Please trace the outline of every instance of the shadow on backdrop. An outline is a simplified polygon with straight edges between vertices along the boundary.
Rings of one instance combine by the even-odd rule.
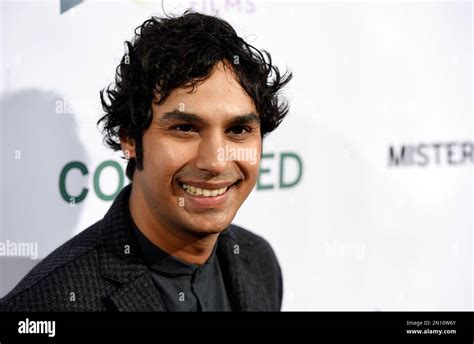
[[[35,89],[2,94],[0,98],[0,146],[2,157],[0,172],[1,181],[0,241],[4,246],[3,255],[0,251],[0,298],[14,287],[27,272],[49,253],[72,236],[82,209],[81,205],[72,206],[61,197],[59,186],[59,176],[64,165],[73,160],[88,161],[85,151],[78,137],[76,115],[71,113],[58,112],[57,104],[65,99],[58,94]],[[68,190],[72,193],[80,191],[82,186],[66,181]],[[30,248],[28,255],[21,255],[20,244],[25,248]],[[37,250],[35,258],[34,253],[35,244]],[[69,178],[74,181],[79,178]]]

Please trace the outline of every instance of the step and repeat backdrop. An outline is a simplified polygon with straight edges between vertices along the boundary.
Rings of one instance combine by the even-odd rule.
[[[472,99],[473,4],[466,2],[345,2],[230,0],[144,1],[53,1],[1,1],[1,97],[1,152],[0,297],[6,294],[30,269],[55,248],[104,216],[120,189],[128,183],[122,158],[105,147],[96,123],[102,113],[98,92],[113,81],[115,69],[124,52],[124,41],[133,38],[133,30],[152,15],[181,14],[187,8],[226,19],[244,39],[259,49],[268,50],[282,71],[291,70],[295,76],[283,93],[292,108],[282,125],[265,140],[258,184],[233,221],[268,239],[281,263],[284,280],[284,310],[469,310],[473,308],[473,181],[474,149]]]

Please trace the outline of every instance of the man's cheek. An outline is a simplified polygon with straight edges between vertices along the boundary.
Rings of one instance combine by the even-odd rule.
[[[180,145],[169,143],[164,143],[157,152],[157,158],[159,159],[159,163],[163,166],[174,166],[178,167],[182,165],[191,158],[193,154],[191,148],[184,145]]]

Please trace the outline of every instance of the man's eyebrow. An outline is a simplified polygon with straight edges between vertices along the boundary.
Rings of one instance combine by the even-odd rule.
[[[202,124],[206,124],[208,122],[198,115],[176,109],[169,112],[164,113],[161,117],[157,119],[160,122],[169,122],[180,121],[190,123]],[[235,126],[255,123],[256,124],[260,123],[260,119],[258,115],[253,112],[243,115],[239,115],[229,118],[227,126]]]
[[[205,121],[199,116],[195,114],[182,111],[176,109],[169,112],[167,112],[157,120],[160,122],[168,122],[179,121],[191,123],[204,123]]]
[[[258,124],[260,123],[260,119],[258,115],[252,112],[249,113],[244,115],[240,115],[233,117],[229,119],[229,126],[236,126],[248,124]]]

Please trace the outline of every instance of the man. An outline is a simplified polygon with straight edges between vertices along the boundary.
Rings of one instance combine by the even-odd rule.
[[[126,43],[127,50],[119,66],[115,84],[100,93],[105,115],[100,119],[107,144],[114,150],[122,150],[128,162],[126,173],[132,183],[121,191],[105,217],[57,249],[34,268],[0,303],[0,310],[37,311],[276,311],[281,310],[282,292],[281,271],[273,250],[264,239],[230,223],[255,185],[258,176],[263,137],[277,127],[288,112],[288,105],[280,100],[277,93],[291,78],[291,74],[281,76],[267,52],[268,63],[263,54],[240,38],[229,24],[218,18],[187,11],[181,17],[151,18],[137,28],[135,39]]]

